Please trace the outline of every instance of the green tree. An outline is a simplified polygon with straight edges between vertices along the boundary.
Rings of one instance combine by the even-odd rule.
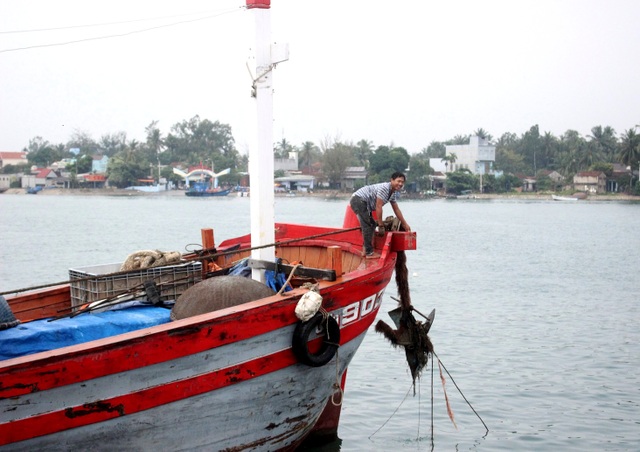
[[[595,154],[598,155],[600,159],[606,162],[613,162],[615,158],[617,149],[616,131],[610,126],[603,127],[599,125],[591,128],[591,134],[586,137],[590,139],[589,144],[594,150]]]
[[[62,146],[62,149],[58,146],[53,145],[39,136],[37,136],[29,141],[29,146],[23,150],[27,152],[27,159],[30,165],[34,165],[38,167],[46,167],[57,161],[61,160],[66,154]]]
[[[294,151],[296,148],[283,137],[281,141],[278,142],[274,148],[274,154],[275,158],[282,159],[289,159],[289,153]]]
[[[482,139],[484,139],[488,141],[492,141],[493,139],[492,135],[490,134],[482,128],[478,128],[472,135],[477,136]]]
[[[446,146],[444,143],[436,141],[432,141],[427,148],[420,151],[425,154],[425,157],[430,158],[441,158],[445,156],[446,152]]]
[[[537,160],[543,156],[543,147],[542,140],[539,129],[539,126],[536,124],[529,129],[529,131],[525,132],[521,138],[516,149],[517,151],[523,158],[527,168],[527,173],[531,175],[535,175],[540,167]]]
[[[505,133],[497,140],[496,145],[497,148],[508,148],[513,149],[517,143],[518,142],[518,138],[516,134],[507,132],[508,133]]]
[[[92,155],[96,154],[100,146],[96,143],[88,132],[77,130],[75,130],[72,134],[69,141],[67,142],[66,146],[69,150],[74,148],[80,150],[79,155],[85,154]]]
[[[623,134],[619,146],[618,158],[621,163],[634,169],[640,159],[640,135],[636,133],[634,129],[628,129]]]
[[[568,130],[560,137],[559,146],[558,167],[566,178],[570,180],[574,175],[582,169],[579,164],[580,157],[586,144],[585,140],[581,136],[576,130]]]
[[[433,169],[429,166],[429,159],[424,152],[422,152],[411,156],[409,165],[410,169],[407,173],[406,189],[409,191],[421,191],[430,188],[430,184],[429,175],[433,173]]]
[[[456,135],[453,139],[446,142],[445,144],[450,145],[464,145],[469,143],[470,137],[469,135]]]
[[[607,176],[611,176],[613,173],[613,165],[612,163],[600,162],[595,162],[589,169],[589,171],[593,171],[604,172]]]
[[[503,147],[496,147],[496,169],[502,170],[505,173],[517,174],[526,172],[526,165],[524,162],[524,158],[518,153],[515,150]]]
[[[441,158],[441,161],[445,163],[446,170],[444,171],[448,173],[450,168],[453,172],[454,165],[457,160],[457,156],[455,153],[451,153]]]
[[[164,138],[163,138],[160,130],[157,125],[158,121],[157,120],[152,122],[145,128],[146,136],[146,141],[144,147],[146,151],[147,161],[155,163],[158,177],[158,183],[161,176],[161,161],[160,157],[165,147]]]
[[[630,177],[628,189],[631,190],[633,185],[632,181],[633,177],[633,170],[638,167],[640,160],[640,135],[637,134],[634,129],[628,129],[623,134],[620,140],[618,157],[620,162],[624,165],[630,167],[631,171],[631,177]],[[638,192],[640,185],[640,180],[636,185],[636,192]]]
[[[139,147],[135,140],[125,150],[121,151],[112,157],[109,161],[107,169],[107,175],[110,185],[120,188],[124,188],[137,184],[138,179],[143,179],[149,177],[149,163],[145,158]]]
[[[410,162],[410,156],[405,148],[399,147],[379,146],[372,154],[369,161],[371,174],[371,178],[370,182],[376,182],[387,181],[393,172],[402,172],[404,173]]]
[[[311,167],[314,161],[318,161],[321,157],[321,153],[318,147],[311,141],[307,141],[302,143],[299,153],[299,164],[301,168],[306,167],[309,174],[311,171]]]
[[[538,161],[539,168],[556,169],[555,161],[557,156],[558,150],[558,141],[556,137],[549,132],[545,132],[541,140],[541,153],[540,157]]]
[[[354,159],[352,151],[347,145],[337,142],[331,147],[325,150],[323,157],[323,171],[329,182],[331,188],[340,188],[340,182],[346,168],[352,165]]]
[[[446,185],[446,189],[447,193],[455,194],[459,194],[463,191],[468,190],[477,191],[479,184],[478,178],[465,169],[452,172],[447,174]]]
[[[77,169],[77,174],[90,173],[92,170],[93,156],[86,154],[77,157],[75,166]]]
[[[127,145],[127,140],[125,132],[119,132],[112,134],[107,134],[102,136],[97,146],[97,151],[102,154],[111,157],[117,153],[125,149]]]
[[[239,160],[239,155],[236,149],[230,126],[217,121],[203,120],[197,115],[190,119],[174,125],[165,139],[166,150],[162,157],[164,161],[169,162],[176,161],[191,165],[213,161],[215,169],[235,168]]]
[[[552,191],[555,189],[555,185],[554,181],[550,178],[548,174],[539,171],[536,180],[536,187],[537,191]]]
[[[359,165],[362,166],[367,170],[369,169],[369,161],[371,156],[373,152],[373,145],[370,141],[362,139],[356,143],[356,146],[354,150],[355,156]]]

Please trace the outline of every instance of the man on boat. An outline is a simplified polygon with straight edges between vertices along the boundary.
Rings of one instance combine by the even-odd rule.
[[[356,191],[352,196],[350,200],[350,205],[359,220],[363,237],[365,258],[375,258],[380,257],[373,250],[373,236],[374,230],[378,235],[383,236],[385,232],[385,227],[383,221],[383,206],[388,202],[390,203],[396,216],[401,223],[402,227],[405,231],[411,231],[410,227],[404,218],[402,213],[397,203],[398,193],[404,186],[406,178],[404,174],[400,172],[394,172],[391,176],[390,182],[379,183],[365,186]],[[375,220],[372,215],[374,211],[376,215]]]

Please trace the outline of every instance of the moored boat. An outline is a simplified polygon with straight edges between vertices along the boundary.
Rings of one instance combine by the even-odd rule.
[[[187,318],[171,321],[168,313],[159,324],[113,336],[11,358],[0,361],[0,444],[12,450],[91,448],[117,448],[143,450],[159,445],[166,450],[197,448],[204,450],[279,450],[293,448],[311,433],[336,435],[341,397],[335,394],[344,388],[345,371],[380,308],[383,294],[394,270],[398,250],[415,249],[415,234],[393,231],[378,239],[379,260],[367,260],[361,257],[362,241],[358,228],[330,228],[276,223],[277,255],[284,262],[304,262],[294,270],[293,290]],[[70,284],[18,294],[7,301],[17,319],[28,324],[79,309],[72,302]],[[314,328],[299,332],[307,324],[296,317],[296,304],[310,290],[300,282],[317,284],[323,307],[339,329],[339,339],[318,336]],[[215,253],[217,257],[200,260],[206,269],[214,263],[221,269],[250,256],[250,235],[221,242]],[[91,321],[100,314],[83,313],[73,319]],[[270,266],[268,262],[250,260],[252,267]],[[113,276],[95,277],[96,282],[106,284]],[[215,282],[215,276],[205,270],[204,277]]]
[[[562,196],[558,195],[551,195],[553,200],[558,201],[567,201],[571,202],[578,201],[579,198],[575,197]]]
[[[231,189],[214,188],[207,182],[193,182],[189,188],[185,192],[185,196],[196,197],[218,197],[227,196],[231,191]]]
[[[416,249],[416,233],[389,231],[374,240],[378,259],[365,259],[362,255],[362,236],[349,206],[342,227],[324,227],[273,222],[273,165],[271,117],[259,118],[259,139],[250,159],[251,187],[251,233],[214,244],[212,229],[202,229],[202,250],[181,256],[171,265],[87,275],[70,275],[70,280],[54,285],[39,284],[32,290],[14,290],[6,299],[8,321],[1,320],[0,342],[6,354],[0,360],[0,445],[3,450],[292,450],[311,435],[336,437],[347,368],[380,309],[384,292],[398,263],[404,263],[404,251]],[[260,71],[255,83],[255,101],[269,105],[273,90],[270,71]],[[268,283],[267,272],[286,277],[279,291],[245,299],[255,286]],[[256,12],[257,30],[266,30],[270,0],[247,0],[247,6]],[[273,67],[270,40],[258,37],[257,68]],[[229,282],[234,284],[222,300],[209,295]],[[185,300],[202,288],[200,302],[185,306]],[[232,274],[245,263],[251,279]],[[196,262],[200,270],[183,274],[180,270]],[[131,301],[146,305],[112,310]],[[166,308],[170,298],[177,299],[170,310]],[[188,286],[178,295],[177,286]],[[305,303],[310,299],[316,303],[311,308]],[[45,330],[45,341],[36,330]],[[19,343],[28,347],[17,353]],[[271,113],[258,105],[258,112]],[[190,305],[197,308],[187,316]]]

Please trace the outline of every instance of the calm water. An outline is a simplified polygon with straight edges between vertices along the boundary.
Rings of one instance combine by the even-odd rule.
[[[434,372],[433,407],[434,451],[465,450],[638,450],[640,446],[640,315],[640,203],[488,201],[440,201],[402,202],[403,213],[419,236],[418,251],[408,253],[412,302],[424,315],[436,308],[436,319],[430,335],[440,359],[471,404],[489,427],[489,434],[446,375],[446,388],[458,429],[448,419],[437,364]],[[249,203],[247,198],[197,199],[176,196],[138,197],[26,196],[5,195],[0,196],[0,291],[67,279],[69,268],[122,261],[131,252],[142,249],[184,250],[184,243],[200,243],[200,227],[214,227],[217,241],[249,231]],[[425,370],[414,397],[404,356],[371,329],[350,368],[339,436],[342,442],[322,450],[362,451],[431,450],[431,369]],[[347,202],[304,198],[277,198],[276,220],[340,227]],[[390,284],[379,318],[391,323],[386,312],[396,307],[394,283]]]

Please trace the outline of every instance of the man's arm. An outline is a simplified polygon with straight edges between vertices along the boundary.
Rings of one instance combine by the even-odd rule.
[[[408,224],[404,218],[400,208],[396,202],[392,202],[394,203],[391,203],[393,210],[396,216],[400,221],[405,231],[410,232],[411,230],[410,226]]]
[[[383,210],[384,201],[380,198],[377,198],[376,203],[376,221],[378,226],[380,226],[384,227]]]

